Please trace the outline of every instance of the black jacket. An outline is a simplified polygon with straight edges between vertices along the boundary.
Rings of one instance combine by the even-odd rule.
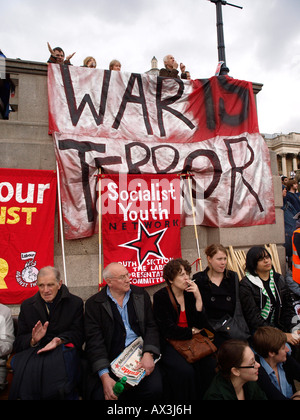
[[[258,384],[265,393],[269,401],[270,400],[288,400],[288,398],[283,395],[276,387],[271,381],[265,369],[261,366],[259,369]],[[292,385],[293,393],[297,392],[294,382],[294,380],[300,381],[300,366],[299,362],[292,357],[288,355],[286,362],[282,365],[285,372],[287,381]],[[256,359],[259,364],[261,359],[256,354]]]
[[[163,288],[154,294],[153,301],[153,307],[154,315],[162,337],[166,339],[171,339],[186,340],[192,338],[192,328],[194,327],[200,329],[207,327],[206,317],[203,313],[196,310],[196,303],[194,295],[192,293],[184,292],[186,317],[187,317],[188,328],[180,327],[177,325],[178,319],[178,312],[176,312],[170,299],[168,292],[166,288]],[[175,301],[177,304],[178,311],[180,312],[180,306],[176,300],[175,295],[174,297]]]
[[[84,340],[83,307],[83,303],[82,299],[70,293],[65,285],[62,285],[55,301],[55,306],[48,316],[45,304],[42,299],[39,292],[32,297],[26,300],[22,303],[18,320],[18,330],[16,339],[14,345],[15,351],[19,352],[24,350],[30,348],[30,343],[32,336],[32,329],[39,320],[43,324],[49,320],[49,324],[46,335],[41,341],[40,346],[43,347],[51,341],[55,337],[63,338],[65,343],[71,343],[79,350],[81,350]]]
[[[261,316],[261,311],[265,306],[267,299],[262,293],[262,289],[253,283],[245,276],[240,283],[240,298],[245,319],[250,329],[251,333],[253,333],[261,326],[266,326],[270,324]],[[276,289],[277,301],[275,312],[274,326],[285,332],[290,332],[293,327],[293,319],[296,315],[293,306],[290,293],[283,277],[274,271],[274,280]]]
[[[107,294],[107,285],[102,291],[89,298],[86,304],[85,311],[86,349],[86,354],[89,361],[94,372],[110,367],[110,362],[124,350],[126,333],[122,319],[115,305]],[[128,314],[130,325],[137,335],[142,337],[144,341],[143,352],[150,352],[160,356],[159,335],[158,330],[154,319],[150,297],[144,289],[131,285],[131,295],[128,304]]]
[[[205,270],[197,273],[193,276],[200,290],[203,302],[208,319],[219,319],[228,314],[228,315],[233,316],[235,311],[236,303],[236,288],[235,281],[237,274],[230,270],[226,270],[220,288],[213,285],[208,276],[208,267]]]
[[[215,343],[218,347],[222,342],[231,338],[234,339],[248,340],[250,336],[249,330],[243,315],[239,293],[239,280],[236,272],[229,270],[225,271],[221,285],[218,287],[211,282],[208,275],[208,268],[203,271],[196,273],[193,278],[195,279],[201,293],[205,310],[210,327],[215,334]]]

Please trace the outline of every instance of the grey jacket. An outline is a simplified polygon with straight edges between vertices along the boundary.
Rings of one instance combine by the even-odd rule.
[[[85,311],[86,353],[93,372],[110,367],[110,362],[124,350],[126,332],[121,317],[107,294],[107,285],[102,291],[93,296],[86,302]],[[147,292],[142,288],[135,286],[131,286],[132,293],[128,302],[128,314],[131,327],[137,335],[142,337],[144,341],[144,345],[143,352],[151,352],[155,355],[160,355],[159,334],[153,315],[151,301]]]

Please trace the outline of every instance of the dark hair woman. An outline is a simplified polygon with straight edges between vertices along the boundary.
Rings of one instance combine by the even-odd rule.
[[[258,379],[258,373],[260,364],[256,362],[254,354],[247,342],[236,340],[228,340],[222,344],[218,352],[217,358],[218,360],[218,372],[204,398],[204,400],[267,400],[266,396],[256,383]]]
[[[206,319],[203,313],[203,306],[200,292],[196,284],[190,279],[191,267],[188,261],[181,259],[175,259],[167,263],[164,268],[163,273],[167,286],[154,294],[153,301],[153,309],[155,318],[160,331],[162,357],[160,363],[165,375],[167,392],[166,399],[181,400],[202,399],[204,393],[208,387],[214,375],[215,361],[213,357],[209,356],[192,364],[188,363],[184,357],[180,355],[168,341],[168,339],[183,340],[191,339],[193,335],[199,333],[202,328],[206,327]],[[177,310],[173,305],[169,292],[174,299]]]
[[[291,333],[293,326],[293,319],[296,315],[293,307],[290,293],[283,277],[273,269],[271,256],[268,251],[262,246],[254,246],[248,252],[246,258],[246,274],[240,284],[240,297],[245,318],[252,334],[254,334],[258,327],[267,326],[273,326],[280,329],[286,333],[288,343],[294,345],[298,344],[298,340]]]

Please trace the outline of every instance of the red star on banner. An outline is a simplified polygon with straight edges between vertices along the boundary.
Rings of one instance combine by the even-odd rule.
[[[150,254],[156,257],[161,258],[165,258],[160,248],[159,244],[167,229],[167,228],[161,230],[154,233],[149,233],[147,229],[139,219],[139,224],[138,235],[137,239],[120,245],[119,246],[136,250],[137,252],[137,258],[140,267]]]

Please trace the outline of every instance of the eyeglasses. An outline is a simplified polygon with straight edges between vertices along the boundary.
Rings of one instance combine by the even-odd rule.
[[[272,258],[268,255],[266,255],[261,257],[257,260],[259,261],[262,261],[271,259]]]
[[[130,273],[128,271],[126,274],[118,276],[113,276],[110,278],[114,278],[122,280],[126,280],[128,276],[129,277],[130,277]]]
[[[246,366],[241,366],[237,368],[239,369],[255,369],[257,367],[256,364],[256,362],[254,365]]]

